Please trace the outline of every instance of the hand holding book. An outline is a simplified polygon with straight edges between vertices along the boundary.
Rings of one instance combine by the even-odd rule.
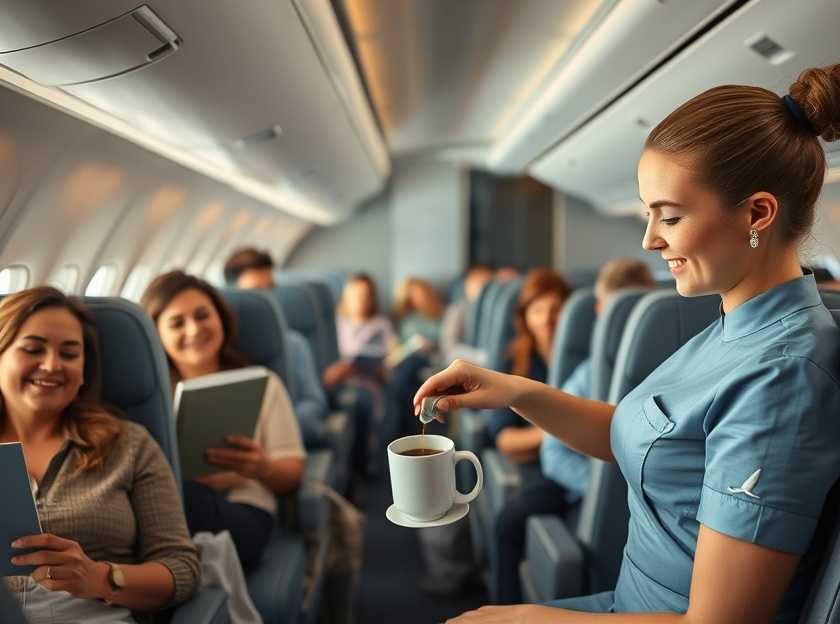
[[[258,480],[265,477],[271,468],[271,463],[269,458],[262,447],[252,439],[243,436],[229,435],[224,440],[229,446],[225,448],[207,448],[207,461],[216,466],[234,471],[244,477]]]

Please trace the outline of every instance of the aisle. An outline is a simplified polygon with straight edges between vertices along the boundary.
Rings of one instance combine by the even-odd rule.
[[[392,503],[390,487],[386,479],[380,484],[372,484],[367,494],[365,543],[364,558],[360,592],[359,624],[369,624],[398,621],[402,624],[436,624],[465,611],[476,608],[487,602],[485,592],[478,588],[454,597],[445,597],[423,593],[416,587],[422,573],[419,550],[415,531],[393,525],[385,517],[385,509]]]

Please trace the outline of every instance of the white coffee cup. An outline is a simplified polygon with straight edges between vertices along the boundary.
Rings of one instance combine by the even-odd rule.
[[[483,487],[483,473],[481,465],[475,454],[469,451],[454,451],[454,441],[441,435],[414,435],[395,440],[387,447],[393,500],[397,510],[417,521],[432,521],[441,518],[456,504],[469,503],[477,497]],[[462,460],[468,460],[474,465],[477,475],[477,483],[470,493],[464,495],[456,490],[455,479],[455,464]],[[402,455],[401,453],[421,448],[441,451],[433,455],[414,456]]]

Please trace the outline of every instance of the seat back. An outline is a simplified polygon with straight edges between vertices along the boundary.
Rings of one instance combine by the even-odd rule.
[[[592,334],[590,351],[592,359],[592,385],[590,398],[606,402],[608,396],[619,347],[628,319],[634,307],[641,298],[651,291],[639,289],[628,289],[617,292],[611,296],[599,319],[595,323]]]
[[[491,369],[504,370],[506,363],[508,346],[515,333],[515,327],[513,318],[523,280],[518,279],[503,283],[495,300],[495,306],[492,310],[492,317],[487,336],[487,364]]]
[[[491,289],[490,286],[493,282],[487,282],[482,287],[475,301],[469,306],[465,319],[465,343],[473,347],[479,347],[479,339],[481,319],[482,314],[485,308],[485,300]]]
[[[264,290],[249,290],[226,289],[221,292],[230,306],[237,320],[239,334],[238,347],[254,364],[263,366],[277,374],[289,390],[293,397],[296,389],[292,387],[292,377],[289,373],[289,353],[286,343],[286,323],[283,313],[269,292]]]
[[[683,297],[675,291],[662,290],[649,293],[640,300],[629,318],[619,350],[608,398],[610,402],[616,403],[641,382],[656,368],[686,342],[707,327],[720,316],[720,297],[716,295],[696,297]]]
[[[564,306],[557,323],[548,375],[548,383],[557,388],[561,387],[578,365],[590,356],[590,344],[596,317],[595,310],[595,296],[592,288],[584,288],[574,291]]]
[[[286,280],[268,291],[274,300],[280,307],[288,327],[303,335],[311,349],[320,375],[329,363],[324,347],[325,341],[321,335],[322,330],[319,318],[319,309],[316,297],[307,285],[298,281]]]
[[[479,313],[479,321],[476,347],[487,350],[490,340],[491,327],[498,311],[497,301],[504,287],[504,282],[492,281],[486,286],[486,292],[480,302],[481,309]]]
[[[324,357],[327,363],[332,363],[338,361],[339,357],[336,322],[335,321],[335,314],[337,301],[334,297],[330,288],[326,282],[318,280],[311,280],[307,282],[317,303],[321,328],[320,336],[323,343]]]
[[[128,419],[144,426],[156,441],[171,464],[177,483],[181,482],[176,439],[172,409],[172,395],[168,364],[166,356],[151,318],[137,305],[124,299],[105,297],[85,297],[83,301],[93,314],[96,323],[100,346],[101,358],[103,398],[106,403],[118,407]]]
[[[619,347],[608,398],[609,402],[616,404],[632,389],[686,342],[719,317],[719,296],[684,298],[675,291],[654,291],[646,294],[637,300],[626,322]],[[593,459],[589,489],[583,501],[576,535],[584,547],[589,565],[589,591],[597,592],[613,588],[619,571],[624,546],[626,542],[629,517],[626,482],[616,465]]]
[[[840,310],[840,291],[820,290],[820,295],[824,305],[834,313],[836,310]]]
[[[816,562],[817,568],[809,595],[799,619],[799,624],[840,624],[840,545],[840,482],[837,482],[829,493],[808,555],[806,555],[806,560],[813,556],[822,557],[822,561]],[[840,307],[825,297],[826,291],[820,291],[824,302],[830,308]],[[831,309],[835,322],[840,326],[840,309]],[[840,295],[840,293],[828,293],[832,295]]]

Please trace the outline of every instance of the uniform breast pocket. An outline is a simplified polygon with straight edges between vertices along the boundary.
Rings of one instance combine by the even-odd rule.
[[[658,404],[656,395],[652,395],[645,400],[642,409],[638,444],[638,449],[640,456],[640,479],[644,493],[657,499],[656,493],[661,481],[668,481],[667,473],[673,469],[672,463],[674,459],[671,447],[664,438],[670,432],[674,429],[674,423]]]

